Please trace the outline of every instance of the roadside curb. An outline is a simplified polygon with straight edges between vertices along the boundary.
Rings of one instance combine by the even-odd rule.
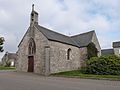
[[[0,70],[0,72],[15,72],[17,70]]]
[[[98,80],[102,80],[115,81],[120,81],[120,79],[115,79],[117,78],[112,79],[114,78],[96,78],[92,77],[94,78],[90,77],[82,77],[72,76],[74,77],[70,76],[71,77],[63,76],[49,76],[52,77],[57,77],[70,78],[83,79],[87,79]]]

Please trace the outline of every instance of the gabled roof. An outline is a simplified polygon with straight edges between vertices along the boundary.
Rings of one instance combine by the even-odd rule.
[[[58,33],[43,27],[39,25],[36,25],[37,29],[44,35],[45,35],[48,40],[55,41],[67,44],[79,47],[79,46],[73,39],[68,36]]]
[[[113,55],[114,54],[114,50],[112,49],[103,49],[102,51],[101,49],[101,54],[104,55]]]
[[[95,33],[95,31],[91,31],[89,32],[84,33],[77,35],[71,37],[71,38],[76,41],[79,46],[82,47],[86,46],[93,41],[92,40],[93,33]]]
[[[113,48],[117,48],[120,47],[120,41],[116,42],[113,42]]]
[[[71,45],[78,47],[84,47],[88,45],[88,44],[92,42],[92,37],[94,32],[95,34],[95,31],[92,31],[77,35],[71,37],[58,33],[48,29],[36,24],[37,29],[43,34],[45,35],[48,40],[56,41],[59,42]]]
[[[49,40],[59,42],[66,44],[71,45],[78,47],[85,47],[90,43],[92,42],[92,38],[94,32],[95,34],[95,31],[92,31],[77,35],[73,36],[70,37],[56,32],[43,27],[37,24],[35,24],[35,27]],[[18,46],[18,48],[25,37],[26,33]],[[27,33],[29,31],[25,32]]]

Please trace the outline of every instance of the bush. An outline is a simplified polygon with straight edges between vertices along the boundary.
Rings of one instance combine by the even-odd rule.
[[[0,66],[2,66],[2,62],[0,60]]]
[[[97,57],[98,50],[96,49],[98,48],[96,48],[94,43],[91,43],[87,46],[88,58],[89,59],[93,57]]]
[[[6,62],[5,68],[6,67],[10,67],[11,63],[9,60],[7,61]]]
[[[120,57],[113,55],[109,55],[111,56],[105,56],[97,57],[93,57],[86,61],[86,66],[83,71],[84,73],[91,74],[106,75],[120,75]]]

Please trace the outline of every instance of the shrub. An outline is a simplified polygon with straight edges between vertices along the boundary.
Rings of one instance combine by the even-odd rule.
[[[120,57],[113,55],[109,55],[111,56],[105,56],[97,57],[93,57],[86,61],[86,66],[84,70],[85,73],[89,74],[93,74],[106,75],[120,75]]]
[[[5,68],[6,67],[10,67],[11,63],[9,60],[7,61],[6,62]]]
[[[0,37],[0,52],[1,52],[5,51],[3,50],[4,38],[2,37]]]
[[[2,66],[2,62],[0,60],[0,66]]]
[[[89,59],[93,57],[97,57],[97,52],[98,54],[97,48],[96,48],[94,43],[91,43],[87,46],[88,58]]]

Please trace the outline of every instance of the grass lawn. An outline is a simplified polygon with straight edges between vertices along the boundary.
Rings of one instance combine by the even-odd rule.
[[[15,67],[6,67],[0,66],[0,70],[15,70]]]
[[[107,79],[120,80],[120,75],[98,75],[88,74],[84,74],[79,71],[81,70],[74,70],[76,71],[71,71],[63,72],[52,74],[52,76],[58,76],[67,77],[71,77],[75,78],[73,77],[78,78],[85,78],[98,79]]]

